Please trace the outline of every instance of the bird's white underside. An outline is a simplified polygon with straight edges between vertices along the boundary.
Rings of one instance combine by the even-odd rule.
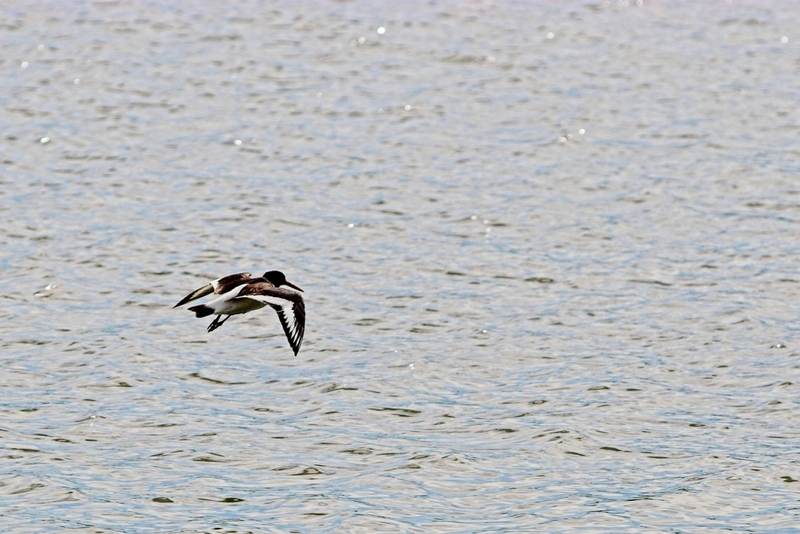
[[[282,314],[286,319],[293,337],[297,336],[298,327],[296,318],[292,308],[293,303],[284,299],[272,296],[264,295],[247,295],[242,297],[238,297],[239,293],[247,286],[241,285],[213,300],[209,302],[206,306],[212,309],[214,314],[219,315],[233,315],[242,314],[262,308],[268,305],[274,305],[280,307]]]

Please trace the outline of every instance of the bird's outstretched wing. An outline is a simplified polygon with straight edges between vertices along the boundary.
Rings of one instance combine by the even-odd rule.
[[[175,308],[202,297],[211,294],[223,294],[240,285],[248,283],[252,278],[250,273],[237,273],[214,280],[190,293],[174,306]]]
[[[243,288],[239,294],[234,300],[245,299],[251,299],[270,306],[275,310],[277,314],[287,339],[295,355],[299,352],[303,339],[305,327],[305,308],[302,296],[297,292],[274,287],[268,283],[252,283]]]
[[[305,325],[305,315],[304,302],[301,300],[292,303],[291,307],[285,305],[269,304],[276,311],[288,341],[296,357],[303,340]]]

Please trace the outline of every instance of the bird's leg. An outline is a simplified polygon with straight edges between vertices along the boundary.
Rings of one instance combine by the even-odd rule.
[[[231,315],[227,315],[222,321],[220,321],[221,315],[218,315],[212,322],[209,326],[207,330],[209,333],[218,328],[226,321],[231,317]]]
[[[216,316],[213,321],[209,325],[207,329],[207,332],[211,332],[218,327],[219,317],[221,316]]]

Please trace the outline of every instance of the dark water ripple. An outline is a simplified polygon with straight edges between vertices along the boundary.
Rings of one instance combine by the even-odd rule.
[[[796,532],[798,356],[798,162],[797,7],[790,4],[616,2],[419,4],[254,2],[214,3],[7,3],[0,12],[2,91],[0,114],[0,462],[0,525],[4,532],[90,531],[95,532]],[[309,323],[303,349],[294,359],[273,317],[266,313],[236,318],[214,334],[173,304],[189,290],[228,271],[280,268],[306,290]]]

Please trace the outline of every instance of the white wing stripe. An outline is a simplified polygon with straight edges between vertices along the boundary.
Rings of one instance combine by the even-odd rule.
[[[299,348],[302,341],[302,327],[294,308],[295,304],[291,301],[287,299],[268,295],[245,295],[237,298],[246,299],[251,299],[264,305],[268,305],[276,311],[290,345],[295,353],[299,352]]]
[[[282,308],[286,305],[292,303],[286,299],[265,295],[245,295],[240,298],[247,298],[251,299],[267,304],[280,306]]]

